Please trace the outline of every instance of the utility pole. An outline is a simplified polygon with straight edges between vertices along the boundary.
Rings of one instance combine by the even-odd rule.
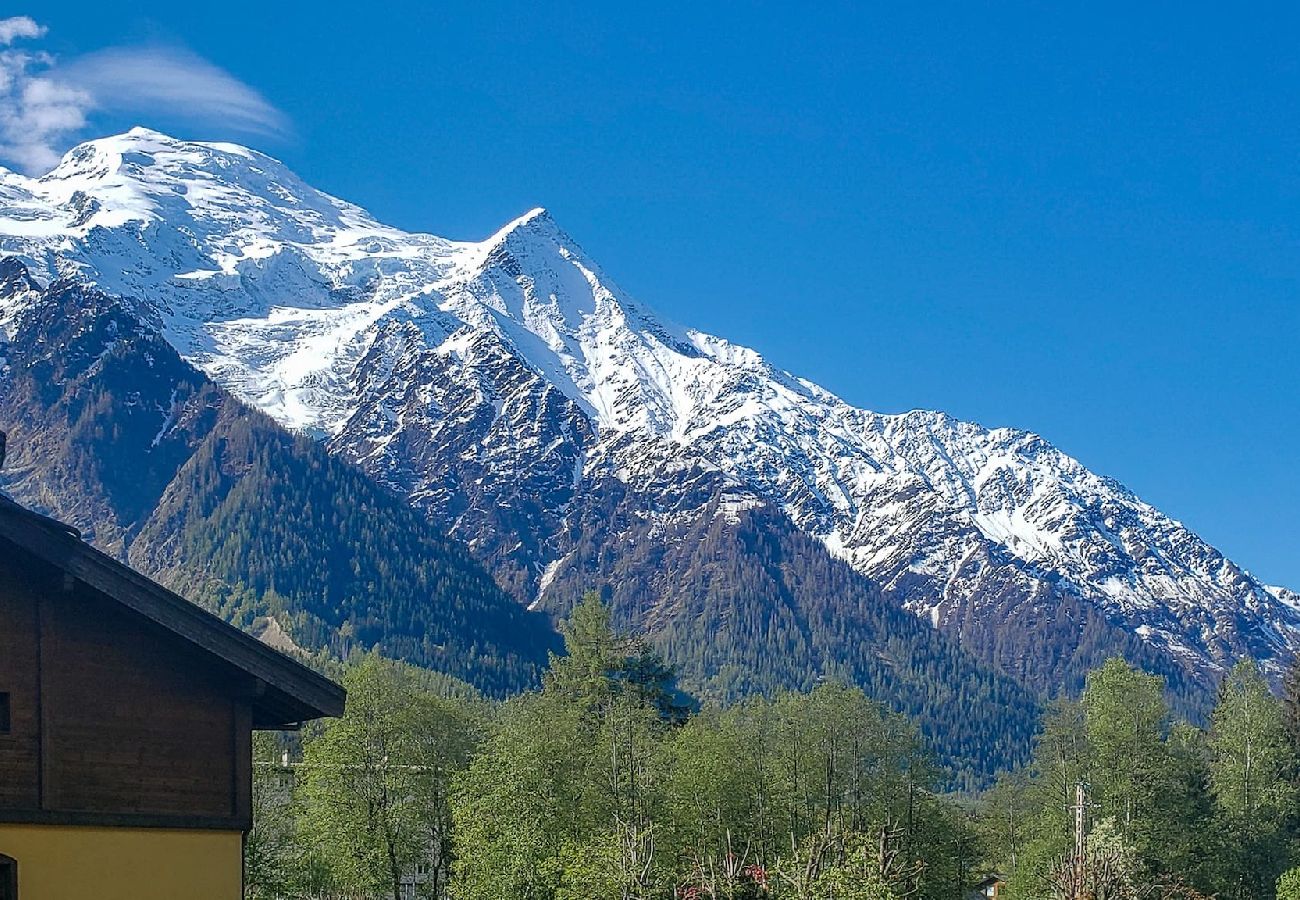
[[[1080,780],[1075,787],[1076,795],[1073,809],[1074,815],[1074,843],[1076,859],[1082,860],[1085,853],[1085,836],[1086,784]]]
[[[1086,812],[1089,807],[1087,800],[1088,784],[1082,780],[1075,783],[1075,804],[1066,808],[1073,813],[1074,843],[1070,869],[1071,884],[1069,894],[1072,899],[1083,897],[1086,874]]]

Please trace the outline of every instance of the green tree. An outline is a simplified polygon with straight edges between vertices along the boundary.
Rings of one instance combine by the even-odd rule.
[[[685,698],[676,688],[674,671],[642,640],[618,633],[613,626],[610,609],[595,592],[587,592],[559,628],[564,640],[565,655],[551,654],[543,685],[547,692],[567,697],[594,708],[606,705],[616,697],[625,697],[636,706],[654,709],[665,722],[683,722],[690,711]]]
[[[907,890],[911,877],[903,873],[892,878],[887,870],[891,860],[881,858],[889,853],[883,839],[871,840],[867,835],[852,833],[844,837],[835,859],[815,878],[810,896],[814,900],[895,900],[895,885]]]
[[[1293,752],[1300,756],[1300,655],[1296,655],[1292,660],[1284,676],[1282,686],[1282,702],[1285,725],[1290,739]]]
[[[252,827],[244,840],[245,891],[250,900],[267,900],[291,895],[298,883],[300,837],[297,833],[293,801],[293,771],[281,763],[286,746],[280,735],[268,732],[255,732],[253,738]]]
[[[1276,885],[1276,894],[1277,900],[1300,900],[1300,866],[1284,872],[1278,879]]]
[[[449,786],[453,776],[467,765],[480,729],[477,712],[465,700],[441,698],[423,689],[415,670],[371,654],[347,672],[343,681],[349,692],[346,715],[325,725],[318,736],[305,743],[302,767],[300,829],[320,869],[334,889],[399,899],[402,878],[418,870],[428,870],[422,889],[428,897],[439,897],[449,875],[452,849]]]
[[[588,592],[573,608],[568,619],[559,627],[565,643],[563,656],[552,654],[543,682],[547,692],[593,705],[607,701],[617,691],[619,675],[626,659],[622,643],[613,630],[610,611],[595,592]]]
[[[586,596],[563,627],[567,655],[553,658],[541,694],[526,695],[507,703],[482,752],[459,781],[454,812],[461,859],[453,894],[462,900],[568,897],[596,890],[612,897],[645,897],[662,874],[663,861],[656,859],[657,751],[668,728],[663,698],[672,692],[670,670],[612,630],[608,611],[595,595]]]
[[[528,694],[507,702],[490,728],[487,740],[468,768],[457,780],[452,802],[457,854],[451,894],[459,900],[538,900],[553,897],[561,882],[558,860],[568,842],[579,839],[585,831],[583,760],[586,748],[581,738],[582,711],[573,703],[554,696]]]
[[[1224,680],[1213,715],[1209,738],[1211,784],[1225,842],[1220,890],[1224,896],[1241,898],[1265,896],[1287,864],[1287,828],[1295,816],[1296,789],[1291,780],[1295,765],[1281,705],[1273,695],[1257,666],[1249,659],[1236,665]]]
[[[1213,883],[1214,866],[1219,847],[1217,830],[1213,827],[1214,807],[1210,786],[1209,749],[1205,733],[1189,723],[1181,722],[1173,726],[1165,741],[1169,765],[1165,781],[1167,793],[1162,804],[1163,814],[1159,855],[1164,870],[1186,884],[1208,890]]]
[[[1122,659],[1113,658],[1088,675],[1082,700],[1085,716],[1085,726],[1092,757],[1092,781],[1096,800],[1100,803],[1103,816],[1112,816],[1121,834],[1141,848],[1151,831],[1152,820],[1161,802],[1160,794],[1168,767],[1164,739],[1169,723],[1169,712],[1163,696],[1164,679],[1137,670]]]
[[[1001,856],[994,867],[1010,875],[1009,890],[1013,897],[1043,897],[1049,890],[1048,875],[1056,861],[1065,855],[1071,843],[1071,823],[1068,809],[1074,801],[1075,784],[1090,781],[1093,764],[1093,755],[1087,732],[1083,705],[1077,701],[1059,699],[1048,708],[1029,771],[1017,788],[1017,801],[1013,809],[1025,817],[1014,857]]]
[[[1018,770],[1005,775],[983,796],[974,825],[983,867],[986,871],[997,871],[1009,874],[1018,871],[1026,847],[1035,836],[1032,816],[1036,814],[1033,794],[1035,786],[1028,770]]]
[[[1139,671],[1123,660],[1113,659],[1090,673],[1080,702],[1058,701],[1046,719],[1029,773],[1008,780],[997,800],[997,842],[1008,849],[994,859],[996,867],[1010,875],[1009,892],[1012,897],[1036,898],[1062,892],[1061,879],[1070,869],[1076,784],[1084,783],[1089,806],[1085,811],[1087,821],[1108,823],[1096,840],[1107,839],[1103,869],[1114,870],[1122,855],[1128,882],[1203,887],[1212,882],[1213,814],[1207,797],[1208,751],[1200,731],[1184,723],[1170,725],[1162,678]],[[1027,811],[1018,841],[1006,836],[1014,827],[1007,808]]]
[[[707,709],[668,737],[660,755],[662,803],[667,821],[663,837],[675,857],[683,861],[690,883],[705,887],[713,894],[725,894],[747,865],[770,863],[781,848],[775,820],[780,817],[772,789],[771,762],[770,702],[759,697],[725,710]]]
[[[688,888],[706,897],[749,897],[764,881],[800,896],[812,896],[824,868],[846,861],[847,848],[867,835],[884,840],[888,866],[880,871],[897,879],[900,893],[922,897],[948,897],[964,888],[973,847],[963,814],[927,791],[935,775],[925,763],[925,751],[912,725],[865,696],[860,690],[828,681],[808,693],[784,692],[770,700],[759,696],[725,710],[705,710],[670,737],[661,755],[664,837]]]

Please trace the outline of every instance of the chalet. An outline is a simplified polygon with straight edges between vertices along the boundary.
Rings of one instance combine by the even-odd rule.
[[[975,889],[967,894],[967,900],[997,900],[1004,895],[1004,891],[1006,880],[1005,876],[997,874],[991,874],[981,879]]]
[[[254,729],[287,729],[309,720],[343,713],[343,689],[89,546],[74,530],[0,497],[0,900],[175,900],[236,900],[242,896],[242,840],[251,823],[251,739]]]

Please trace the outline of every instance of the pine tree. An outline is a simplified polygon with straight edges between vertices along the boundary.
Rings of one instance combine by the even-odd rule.
[[[1300,758],[1300,653],[1293,658],[1284,676],[1282,686],[1282,702],[1285,726],[1290,739],[1293,752]]]

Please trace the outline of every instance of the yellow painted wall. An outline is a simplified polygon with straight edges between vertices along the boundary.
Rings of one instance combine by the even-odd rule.
[[[242,894],[242,835],[238,832],[187,830],[71,827],[0,824],[0,853],[18,861],[19,900],[215,900],[239,900]]]

